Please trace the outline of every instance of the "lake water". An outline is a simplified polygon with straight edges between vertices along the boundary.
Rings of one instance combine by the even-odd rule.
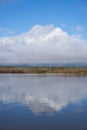
[[[18,74],[0,74],[0,130],[87,130],[87,77],[66,77],[54,75],[32,75],[22,74],[24,75]]]

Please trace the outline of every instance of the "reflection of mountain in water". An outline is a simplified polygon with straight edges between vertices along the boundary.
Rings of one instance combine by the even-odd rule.
[[[52,76],[40,77],[40,76],[38,77],[34,75],[0,75],[0,101],[6,103],[4,102],[11,103],[21,103],[21,104],[29,107],[33,112],[37,113],[41,112],[54,111],[60,111],[70,103],[77,103],[81,100],[87,97],[87,78],[83,78],[67,77]]]

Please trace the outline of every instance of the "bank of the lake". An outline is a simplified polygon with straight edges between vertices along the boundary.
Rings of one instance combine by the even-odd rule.
[[[0,73],[18,73],[33,74],[55,74],[70,75],[83,76],[87,76],[87,68],[81,67],[25,67],[27,68],[23,67],[0,67]]]

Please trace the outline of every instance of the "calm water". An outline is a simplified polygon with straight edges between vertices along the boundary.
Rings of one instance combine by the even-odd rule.
[[[15,75],[7,74],[1,74],[0,77],[0,130],[87,130],[87,77],[79,77],[81,78],[73,77],[68,77],[56,76],[48,75],[50,76],[32,75],[19,75],[13,74]]]

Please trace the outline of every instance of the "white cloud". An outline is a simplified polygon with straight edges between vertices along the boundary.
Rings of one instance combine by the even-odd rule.
[[[0,28],[0,37],[5,36],[9,36],[14,34],[14,32],[10,30],[2,28]]]
[[[75,27],[75,30],[79,32],[83,32],[84,28],[83,30],[83,26],[79,25]]]
[[[66,32],[64,32],[61,28],[57,27],[55,27],[52,25],[44,26],[36,25],[27,32],[23,34],[17,36],[11,37],[6,37],[0,38],[0,64],[3,63],[55,63],[80,62],[85,62],[87,59],[87,41],[79,37],[77,36],[79,35],[70,35]]]
[[[61,27],[64,28],[68,27],[68,25],[66,24],[61,24]]]

